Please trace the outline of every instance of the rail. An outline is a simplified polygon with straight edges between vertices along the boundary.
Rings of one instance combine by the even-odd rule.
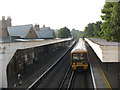
[[[70,65],[67,70],[65,75],[59,87],[59,90],[61,89],[66,79],[69,72],[71,68],[71,65]]]
[[[74,70],[73,69],[69,82],[67,88],[67,90],[69,90],[73,79],[74,74]]]
[[[92,67],[90,63],[90,68],[92,79],[94,90],[97,90],[96,86],[95,77],[94,78]]]
[[[67,55],[66,54],[72,47],[75,43],[75,40],[72,44],[72,45],[60,58],[56,60],[56,62],[49,67],[40,77],[39,75],[39,78],[32,83],[26,90],[28,90],[34,88],[35,88],[36,84],[38,83],[41,78],[42,80],[42,77],[46,75],[58,62],[63,58],[63,56]]]

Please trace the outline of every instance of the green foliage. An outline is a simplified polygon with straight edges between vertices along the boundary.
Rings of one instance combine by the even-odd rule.
[[[89,23],[88,26],[86,26],[84,31],[83,34],[84,37],[101,37],[101,33],[102,35],[101,30],[101,26],[102,22],[100,21],[99,21],[95,23]]]
[[[103,9],[100,11],[105,15],[101,16],[102,20],[106,20],[105,21],[109,19],[110,19],[112,10],[113,4],[112,2],[106,2]]]
[[[94,23],[94,32],[93,30],[94,37],[101,37],[102,34],[101,29],[102,22],[101,21],[97,21],[99,22]]]
[[[94,37],[106,39],[108,41],[116,41],[120,42],[120,1],[118,2],[106,2],[102,10],[100,11],[104,14],[101,17],[103,21],[104,20],[103,24],[101,21],[99,21],[95,23],[89,23],[85,28],[83,32],[81,32],[77,30],[73,29],[71,32],[71,33],[74,38],[83,37]],[[61,38],[71,37],[70,36],[70,32],[68,28],[64,27],[65,28],[61,28],[58,32],[58,36]]]
[[[74,39],[77,39],[81,37],[82,39],[82,34],[83,32],[78,30],[72,29],[71,34]]]
[[[54,30],[56,37],[58,37],[58,30],[56,30],[58,29]]]
[[[85,27],[85,29],[83,33],[85,37],[93,37],[94,35],[93,36],[94,24],[93,23],[89,23],[87,27]]]
[[[65,28],[60,28],[62,29],[58,30],[58,37],[61,38],[67,38],[71,36],[70,31],[67,27],[63,27]]]
[[[102,24],[102,27],[101,25],[102,31],[101,30],[102,34],[102,38],[106,39],[108,41],[120,41],[120,2],[106,2],[103,9],[101,11],[104,15],[100,17],[104,20],[106,21]]]
[[[79,38],[83,38],[83,31],[79,31]]]
[[[119,41],[120,43],[120,2],[106,2],[103,9],[100,11],[104,14],[100,17],[106,22],[103,22],[103,23],[99,21],[95,23],[89,23],[87,27],[85,27],[85,29],[83,33],[84,36],[87,37],[94,37],[106,39],[108,41]]]

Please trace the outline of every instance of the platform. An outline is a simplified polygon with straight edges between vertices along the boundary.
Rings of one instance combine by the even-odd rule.
[[[92,77],[95,89],[96,88],[107,88],[118,89],[119,87],[120,81],[119,83],[120,79],[119,81],[120,65],[120,63],[118,62],[103,62],[100,57],[101,56],[97,56],[101,54],[102,55],[109,55],[105,57],[108,58],[108,59],[112,57],[110,54],[113,54],[114,57],[114,52],[115,50],[113,48],[117,47],[118,49],[119,47],[118,42],[106,42],[105,40],[101,39],[89,38],[91,39],[85,39],[89,42],[85,44],[87,45],[85,46],[89,47],[87,48],[88,50],[90,61],[90,66],[92,74]],[[105,49],[107,49],[109,50],[105,52]],[[119,60],[119,57],[116,58]],[[111,50],[111,52],[108,51]],[[118,51],[118,50],[115,51],[119,52]],[[117,53],[119,55],[120,53]],[[103,59],[105,60],[104,57]]]
[[[111,88],[111,87],[103,71],[101,67],[97,61],[91,59],[90,64],[90,65],[92,76],[94,87],[95,88]]]
[[[12,42],[4,43],[0,43],[0,69],[1,67],[0,71],[1,75],[0,73],[0,87],[5,87],[6,89],[7,85],[7,74],[5,73],[7,73],[6,69],[7,71],[7,66],[13,56],[18,49],[22,49],[20,50],[24,49],[22,50],[36,47],[44,46],[45,45],[49,45],[59,43],[69,41],[71,40],[71,38],[67,38],[65,39],[52,39],[37,41],[31,41],[17,42]]]
[[[29,68],[29,70],[32,70],[32,69],[37,69],[36,72],[33,73],[29,71],[29,72],[27,72],[27,74],[22,78],[23,83],[22,84],[21,86],[18,86],[13,88],[17,88],[18,89],[18,88],[25,88],[25,89],[28,89],[28,87],[30,87],[41,75],[43,75],[43,73],[45,73],[53,65],[53,63],[55,63],[58,59],[65,55],[64,54],[66,54],[69,49],[71,48],[75,42],[72,42],[68,47],[63,50],[61,52],[59,52],[59,54],[55,55],[55,57],[50,62],[48,62],[46,64],[39,68],[36,68],[36,65],[34,65],[34,66]],[[28,74],[31,73],[31,75]],[[40,64],[38,63],[40,65]],[[12,83],[11,83],[12,84]],[[12,85],[11,86],[12,86]]]
[[[85,38],[85,39],[92,48],[97,55],[100,59],[102,62],[120,62],[120,43],[118,42],[108,42],[102,39],[94,38]]]
[[[106,89],[111,88],[111,86],[108,81],[105,74],[104,73],[104,72],[100,64],[99,63],[100,60],[99,59],[92,49],[87,43],[86,46],[87,44],[87,48],[89,52],[88,53],[90,65],[91,75],[93,83],[93,87],[96,89],[103,88],[108,88]]]

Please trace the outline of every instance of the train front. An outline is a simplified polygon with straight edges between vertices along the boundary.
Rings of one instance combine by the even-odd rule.
[[[72,67],[75,71],[76,69],[81,70],[86,70],[88,67],[88,63],[87,52],[78,52],[76,53],[72,53],[72,60],[71,58],[72,62],[71,60],[72,66]]]
[[[79,70],[87,70],[88,68],[89,62],[88,57],[88,53],[86,49],[84,41],[83,41],[81,38],[75,48],[71,51],[71,61],[72,67],[75,71],[76,69]]]

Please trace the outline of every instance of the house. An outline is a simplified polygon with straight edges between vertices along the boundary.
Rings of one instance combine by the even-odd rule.
[[[34,28],[32,24],[25,25],[11,26],[11,19],[9,16],[6,21],[4,16],[3,16],[1,21],[0,19],[0,42],[7,42],[16,41],[16,38],[18,42],[18,39],[25,39],[23,40],[28,39],[30,40],[33,39],[31,40],[36,39],[52,39],[56,38],[55,34],[53,29],[50,29],[50,27],[45,27],[45,24],[42,29],[41,27],[40,29],[39,25],[35,25]]]
[[[35,30],[36,29],[34,29],[32,24],[27,24],[29,25],[23,25],[15,26],[7,27],[8,32],[12,40],[15,39],[21,38],[22,39],[38,39],[38,36]]]
[[[52,39],[56,38],[55,34],[53,29],[50,29],[50,27],[45,27],[45,26],[44,24],[43,28],[39,28],[39,25],[35,25],[35,29],[37,34],[40,39]]]

